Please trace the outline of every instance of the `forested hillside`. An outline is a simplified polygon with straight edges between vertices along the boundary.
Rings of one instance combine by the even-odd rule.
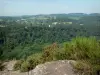
[[[77,36],[84,36],[88,37],[90,36],[94,36],[97,38],[95,39],[100,39],[100,14],[90,14],[76,13],[73,13],[69,14],[60,14],[42,15],[24,16],[20,16],[16,17],[16,16],[11,17],[7,16],[3,17],[2,15],[0,18],[0,59],[14,59],[25,58],[31,54],[39,52],[41,52],[43,47],[52,43],[56,43],[55,42],[59,43],[59,44],[64,42],[69,41],[73,38]]]

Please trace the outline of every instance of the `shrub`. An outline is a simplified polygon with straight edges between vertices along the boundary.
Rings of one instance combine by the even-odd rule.
[[[67,55],[69,59],[82,60],[80,61],[85,60],[89,62],[90,62],[90,63],[92,66],[91,65],[92,73],[95,72],[97,72],[99,70],[100,72],[100,43],[94,38],[96,37],[85,38],[87,37],[77,37],[73,39],[71,40],[73,41],[65,43],[64,45],[65,53],[67,54],[66,57]],[[84,72],[84,74],[86,70],[87,71],[87,67],[85,68],[84,66],[87,64],[88,67],[89,64],[88,63],[84,62],[84,64],[82,63],[78,63],[75,67],[79,70],[85,70]]]
[[[55,43],[51,45],[44,48],[43,52],[42,57],[43,62],[52,61],[52,60],[56,60],[55,54],[57,49],[58,49],[58,45]]]
[[[20,72],[21,71],[22,72],[26,72],[30,70],[30,64],[26,61],[24,61],[21,66]]]
[[[27,60],[23,62],[21,66],[21,72],[24,72],[34,69],[36,66],[37,65],[41,63],[41,53],[36,53],[38,54],[34,54],[30,56],[26,59]]]
[[[56,61],[57,60],[63,60],[68,59],[68,55],[65,51],[64,49],[61,48],[57,49],[57,50],[55,54]]]
[[[100,58],[100,48],[99,44],[95,38],[93,37],[88,38],[84,37],[77,37],[74,39],[72,39],[72,41],[68,43],[65,44],[65,47],[66,53],[69,53],[67,54],[71,57],[70,58],[79,60],[82,59],[95,59]]]
[[[27,60],[23,62],[21,66],[21,72],[25,72],[33,69],[39,64],[49,61],[56,60],[55,54],[58,47],[56,43],[53,44],[47,47],[45,47],[43,53],[37,53],[30,56],[26,59]]]
[[[90,75],[92,73],[92,69],[90,64],[85,61],[77,61],[77,62],[72,64],[74,68],[76,73],[83,75]]]
[[[14,68],[15,71],[18,70],[22,69],[21,68],[21,64],[25,61],[23,60],[18,60],[15,64],[13,68]]]
[[[36,67],[36,65],[40,64],[41,63],[42,63],[41,59],[42,53],[39,53],[35,54],[31,56],[28,57],[26,61],[30,64],[31,64],[31,68],[32,66],[31,70],[32,69]]]

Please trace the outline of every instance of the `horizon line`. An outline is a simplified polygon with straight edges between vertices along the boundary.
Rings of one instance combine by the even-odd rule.
[[[15,17],[20,16],[30,16],[43,15],[47,15],[60,14],[88,14],[86,15],[93,14],[100,14],[100,13],[96,12],[98,13],[83,13],[79,12],[81,13],[77,12],[79,13],[57,13],[45,14],[30,14],[26,15],[28,14],[24,15],[0,15],[0,17],[1,17],[5,16],[6,18],[6,16],[8,17],[12,16],[13,17],[17,16]]]

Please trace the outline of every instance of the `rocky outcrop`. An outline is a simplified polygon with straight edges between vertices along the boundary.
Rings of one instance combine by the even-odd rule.
[[[75,61],[69,60],[58,60],[60,61],[55,61],[49,62],[42,64],[36,66],[36,68],[28,72],[24,72],[22,73],[19,71],[13,71],[13,65],[14,65],[16,61],[14,61],[6,62],[7,66],[6,65],[7,70],[3,71],[0,72],[0,75],[76,75],[73,70],[73,68],[71,64],[73,61],[75,64]]]
[[[71,62],[75,62],[74,61],[68,60],[58,60],[60,61],[47,62],[47,63],[36,66],[36,68],[32,71],[33,73],[31,74],[36,75],[76,75],[73,70],[73,68],[71,64]]]

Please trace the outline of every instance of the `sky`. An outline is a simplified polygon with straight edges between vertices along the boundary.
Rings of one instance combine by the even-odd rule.
[[[26,15],[30,15],[45,14],[51,14],[66,13],[100,13],[100,0],[0,0],[0,16],[15,16]]]

